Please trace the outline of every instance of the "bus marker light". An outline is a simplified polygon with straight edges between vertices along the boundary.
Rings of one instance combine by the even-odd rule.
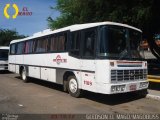
[[[147,88],[148,86],[148,82],[141,82],[139,88]]]
[[[110,66],[113,67],[114,67],[114,62],[110,62]]]

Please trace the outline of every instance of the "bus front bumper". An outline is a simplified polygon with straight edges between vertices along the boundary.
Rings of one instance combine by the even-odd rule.
[[[106,84],[100,85],[100,84],[96,87],[98,87],[97,89],[98,93],[107,94],[114,94],[123,93],[137,91],[147,89],[149,85],[149,82],[147,81],[133,81],[135,82],[122,83]]]
[[[145,81],[146,82],[142,81],[144,82],[137,82],[139,83],[135,82],[136,83],[132,82],[134,83],[121,84],[111,85],[110,90],[110,92],[111,94],[122,93],[136,91],[146,89],[148,88],[149,82]]]

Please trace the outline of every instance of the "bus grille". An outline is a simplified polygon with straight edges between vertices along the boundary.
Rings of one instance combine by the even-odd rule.
[[[125,82],[130,81],[145,80],[147,79],[147,69],[138,69],[134,70],[111,70],[111,82],[121,82],[122,81],[124,82],[127,81]]]

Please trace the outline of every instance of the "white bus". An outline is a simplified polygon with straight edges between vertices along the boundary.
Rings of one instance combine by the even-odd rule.
[[[40,79],[63,85],[65,91],[68,91],[71,96],[75,97],[79,97],[82,91],[85,90],[97,93],[107,94],[111,94],[122,93],[141,90],[145,90],[148,88],[147,75],[147,62],[143,58],[143,52],[140,47],[141,37],[142,31],[134,27],[127,25],[118,23],[110,22],[100,22],[98,23],[78,24],[59,29],[52,31],[48,30],[34,34],[33,36],[18,40],[13,40],[10,44],[9,66],[9,70],[16,73],[20,74],[24,82],[27,82],[27,78],[31,77]]]
[[[8,70],[8,59],[9,47],[4,46],[0,46],[0,71],[3,70]]]

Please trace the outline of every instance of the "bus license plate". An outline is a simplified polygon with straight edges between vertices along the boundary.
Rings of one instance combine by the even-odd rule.
[[[130,85],[129,87],[130,91],[135,91],[136,89],[136,85]]]

